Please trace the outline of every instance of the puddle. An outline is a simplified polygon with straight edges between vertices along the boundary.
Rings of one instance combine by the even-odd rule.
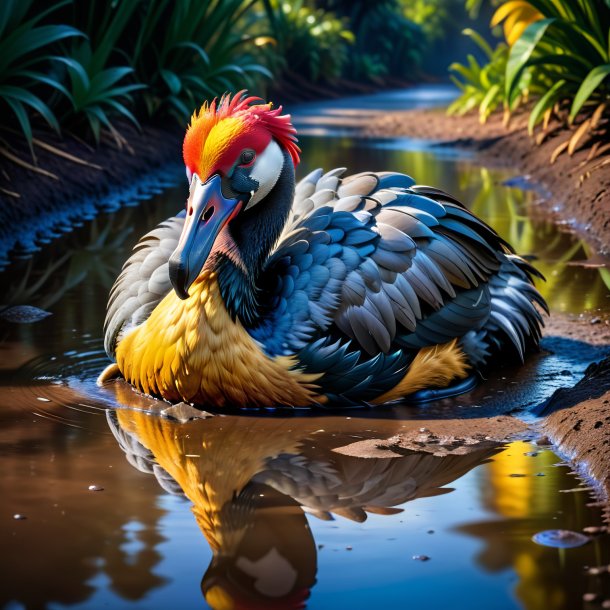
[[[120,407],[150,407],[123,384],[110,391],[95,387],[95,378],[106,362],[100,338],[108,290],[138,237],[184,205],[186,183],[133,206],[98,216],[26,261],[19,261],[0,277],[5,288],[2,305],[33,305],[53,314],[32,324],[0,323],[0,452],[4,461],[0,482],[4,510],[0,530],[3,542],[0,608],[196,608],[207,607],[308,608],[447,607],[447,599],[467,608],[570,610],[581,607],[584,593],[610,596],[608,575],[589,574],[584,568],[610,564],[608,535],[576,548],[561,549],[537,545],[531,537],[544,530],[580,531],[601,525],[600,508],[590,507],[589,492],[559,493],[580,483],[552,452],[518,439],[503,445],[504,437],[477,431],[478,418],[520,410],[524,416],[558,387],[573,384],[592,360],[601,358],[607,349],[560,337],[545,338],[542,353],[531,357],[524,368],[500,367],[487,382],[466,395],[416,408],[406,406],[323,416],[313,413],[300,417],[225,416],[181,424]],[[361,117],[375,106],[370,99],[359,108],[352,102],[303,110],[297,119],[313,124],[321,112],[326,117],[324,137],[303,135],[301,175],[317,167],[349,166],[350,171],[393,169],[412,174],[419,183],[437,185],[469,204],[545,274],[548,282],[537,284],[554,312],[610,314],[609,271],[581,240],[551,224],[538,211],[537,194],[508,173],[477,167],[466,154],[403,140],[359,140],[343,127],[337,132],[336,117]],[[446,431],[461,425],[472,430],[464,438],[404,441],[404,431],[429,427],[434,420]],[[438,91],[421,90],[416,94],[426,106]],[[397,93],[386,109],[406,102]]]
[[[401,434],[406,424],[401,421],[339,417],[285,418],[219,417],[180,424],[135,411],[113,410],[98,417],[80,412],[72,416],[73,427],[21,411],[3,412],[1,448],[4,466],[1,485],[5,508],[0,530],[4,544],[0,605],[5,608],[189,608],[216,607],[298,608],[307,597],[307,608],[372,608],[383,602],[384,607],[446,607],[447,599],[460,600],[471,608],[570,610],[579,606],[584,592],[609,594],[607,576],[591,576],[582,569],[610,563],[607,534],[579,548],[559,549],[536,545],[531,536],[548,529],[582,530],[600,522],[599,508],[587,507],[588,492],[558,493],[579,487],[579,482],[552,452],[519,440],[504,446],[493,442],[462,446],[440,456],[434,444],[415,452],[383,441]],[[19,521],[11,517],[17,511],[27,518]]]

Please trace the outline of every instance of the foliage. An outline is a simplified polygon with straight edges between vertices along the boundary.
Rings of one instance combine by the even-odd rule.
[[[61,80],[49,74],[53,62],[66,61],[65,57],[55,55],[56,45],[60,41],[72,38],[82,37],[82,33],[72,27],[65,25],[44,25],[43,20],[65,5],[66,1],[51,5],[47,10],[38,12],[35,16],[29,16],[32,0],[4,0],[0,5],[0,96],[4,125],[12,124],[9,115],[16,119],[23,135],[27,141],[33,156],[31,117],[32,111],[44,119],[50,127],[59,132],[59,123],[50,103],[42,99],[57,91],[70,100],[70,95]]]
[[[610,80],[605,79],[610,73],[610,50],[609,46],[610,22],[610,6],[603,0],[575,0],[560,2],[556,0],[530,0],[529,5],[543,17],[530,23],[512,47],[508,63],[505,95],[508,102],[512,102],[519,93],[519,77],[525,69],[531,68],[536,80],[541,83],[541,89],[553,87],[555,92],[538,104],[533,113],[532,127],[539,121],[544,113],[560,100],[571,100],[569,119],[571,123],[585,105],[593,106],[603,102],[610,96]],[[512,9],[513,2],[507,2],[508,7]],[[508,12],[507,20],[515,14]]]
[[[468,55],[468,64],[453,63],[450,68],[458,77],[452,75],[453,81],[461,91],[460,97],[452,103],[448,109],[448,113],[462,115],[478,107],[480,120],[483,124],[503,100],[505,76],[508,54],[508,47],[500,42],[493,51],[488,43],[474,30],[466,29],[463,33],[471,38],[483,52],[488,62],[482,66],[473,55]]]
[[[448,4],[448,0],[403,0],[401,3],[404,16],[418,26],[419,26],[425,35],[427,43],[441,38],[445,35],[446,23],[449,18]]]
[[[528,2],[524,0],[510,0],[499,7],[495,12],[491,21],[491,27],[494,27],[504,22],[503,26],[505,39],[509,46],[513,46],[515,42],[519,39],[524,31],[530,24],[543,18],[543,15],[539,12]]]
[[[124,59],[117,65],[111,61],[118,44],[124,37],[125,31],[138,6],[138,0],[107,4],[98,1],[84,2],[78,0],[72,4],[75,15],[73,21],[87,34],[87,40],[72,43],[70,61],[65,63],[69,76],[69,87],[72,98],[73,108],[65,114],[64,120],[69,123],[84,122],[93,135],[95,142],[99,143],[103,126],[112,134],[116,142],[121,145],[124,140],[111,121],[113,115],[120,115],[126,118],[139,128],[139,123],[129,108],[133,101],[130,93],[146,87],[129,79],[133,74],[133,70]]]
[[[346,20],[338,18],[334,13],[310,7],[302,0],[288,3],[277,0],[268,0],[266,4],[270,18],[272,33],[277,45],[280,72],[290,72],[314,82],[335,79],[343,73],[349,56],[349,49],[354,40],[354,36],[347,26]]]
[[[149,117],[166,111],[182,122],[202,100],[233,90],[254,86],[256,77],[272,78],[271,72],[261,63],[262,56],[258,46],[271,40],[265,31],[255,32],[260,16],[253,11],[254,0],[225,0],[221,2],[210,0],[183,0],[178,3],[167,0],[158,0],[146,3],[131,55],[131,61],[139,80],[148,86],[142,97]]]
[[[263,53],[257,45],[265,28],[256,22],[255,0],[181,0],[178,4],[167,0],[62,0],[45,8],[41,0],[6,0],[0,4],[0,93],[4,119],[0,124],[5,131],[14,117],[35,158],[33,146],[41,144],[33,137],[32,126],[42,120],[59,133],[60,124],[79,134],[91,135],[97,143],[104,132],[109,132],[119,146],[127,143],[116,120],[126,120],[138,126],[138,119],[160,113],[172,114],[182,122],[202,100],[224,92],[254,85],[253,77],[270,78],[271,74],[264,65]],[[0,149],[0,154],[23,165],[4,144]]]
[[[320,0],[318,4],[328,10],[332,10],[338,15],[348,19],[349,26],[355,37],[354,49],[350,56],[348,75],[355,79],[367,79],[381,75],[389,75],[413,80],[419,63],[424,40],[422,29],[403,14],[402,6],[400,0],[364,0],[360,2],[352,2],[348,0]]]
[[[451,109],[452,112],[465,112],[478,106],[482,120],[502,99],[507,117],[524,100],[533,100],[527,125],[532,136],[537,125],[543,121],[544,128],[537,138],[538,144],[548,135],[550,123],[553,129],[564,126],[574,129],[568,140],[563,141],[551,155],[551,163],[565,150],[571,155],[586,142],[593,143],[597,154],[607,150],[602,143],[608,134],[607,108],[610,97],[610,3],[605,0],[510,0],[497,7],[490,26],[503,25],[505,38],[510,47],[507,59],[497,49],[493,54],[487,53],[488,63],[482,67],[469,58],[469,66],[452,65],[452,69],[464,79],[458,83],[463,93]],[[498,67],[503,67],[503,74],[499,74]],[[580,119],[579,126],[572,127]]]

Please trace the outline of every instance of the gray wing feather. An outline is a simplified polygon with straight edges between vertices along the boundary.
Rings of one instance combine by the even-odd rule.
[[[144,322],[163,298],[172,290],[168,269],[168,260],[178,243],[184,222],[183,217],[172,217],[162,222],[154,229],[141,238],[134,248],[133,253],[124,265],[110,292],[104,328],[104,347],[109,357],[114,358],[117,344],[127,332]]]
[[[369,172],[341,178],[345,169],[340,168],[324,174],[319,170],[312,172],[297,185],[294,204],[286,227],[271,258],[278,260],[288,256],[297,266],[290,266],[291,273],[304,275],[306,281],[295,280],[299,286],[320,285],[317,291],[310,287],[299,329],[299,345],[333,323],[371,355],[389,352],[396,345],[416,347],[449,341],[473,331],[482,337],[485,329],[492,331],[501,329],[522,353],[525,335],[536,335],[540,317],[532,304],[539,296],[524,273],[513,259],[508,245],[453,197],[438,189],[414,185],[412,179],[402,174]],[[316,283],[312,271],[328,264],[324,257],[335,257],[343,271],[334,294],[322,279]],[[520,283],[516,291],[506,278],[516,272]],[[304,243],[298,248],[299,240],[309,242],[314,234],[318,245],[315,249]],[[511,295],[510,303],[499,304],[501,285],[504,299]],[[486,285],[494,278],[491,294]],[[522,294],[526,283],[531,292]],[[505,277],[497,277],[502,266]]]

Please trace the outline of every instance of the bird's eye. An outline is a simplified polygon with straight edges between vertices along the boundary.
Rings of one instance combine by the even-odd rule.
[[[249,149],[248,150],[244,150],[241,154],[239,160],[239,165],[248,165],[254,161],[255,157],[256,156],[254,151]]]

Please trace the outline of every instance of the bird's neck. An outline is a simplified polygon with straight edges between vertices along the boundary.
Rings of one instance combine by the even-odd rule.
[[[278,239],[286,223],[293,202],[295,190],[295,175],[293,163],[288,153],[284,152],[284,164],[279,178],[276,184],[266,197],[251,208],[238,215],[227,228],[225,238],[218,241],[219,246],[213,264],[218,280],[221,295],[228,311],[232,318],[239,318],[246,328],[256,325],[258,314],[258,281],[265,262]],[[230,247],[225,247],[228,242]]]

